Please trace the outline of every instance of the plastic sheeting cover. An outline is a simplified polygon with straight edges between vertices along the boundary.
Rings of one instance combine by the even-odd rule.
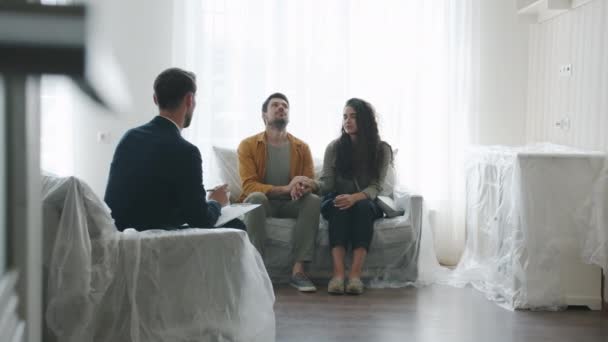
[[[379,288],[387,288],[402,287],[416,284],[418,277],[422,216],[422,198],[418,196],[411,196],[406,192],[396,191],[395,196],[395,202],[397,207],[405,211],[404,215],[391,218],[381,218],[375,221],[373,238],[364,264],[362,275],[363,280],[368,287]],[[294,229],[295,219],[285,218],[267,218],[266,225],[268,237],[265,246],[264,260],[268,271],[274,283],[284,283],[288,282],[294,260]],[[321,218],[312,262],[307,265],[307,271],[312,278],[319,279],[329,279],[332,275],[333,267],[328,237],[328,222]],[[349,266],[353,262],[350,251],[346,256],[345,264]]]
[[[495,146],[474,148],[471,152],[466,166],[467,182],[467,240],[464,253],[458,266],[449,276],[448,283],[459,286],[470,284],[507,308],[522,308],[555,310],[564,307],[565,303],[560,288],[560,263],[565,249],[579,250],[574,257],[586,263],[594,263],[606,268],[606,214],[607,174],[601,172],[605,159],[603,153],[584,151],[552,144],[536,144],[517,148]],[[589,217],[588,212],[596,213]],[[603,184],[602,190],[597,184]]]
[[[44,266],[46,285],[45,299],[46,333],[48,340],[83,342],[92,341],[275,341],[274,296],[272,285],[259,255],[248,239],[245,232],[231,229],[191,229],[174,231],[118,232],[106,206],[87,185],[75,178],[60,178],[43,176],[43,189],[45,257]]]
[[[583,261],[590,264],[594,264],[600,266],[604,271],[604,275],[608,274],[608,162],[604,162],[604,167],[593,187],[592,191],[582,207],[577,212],[577,219],[581,226],[584,240],[582,244],[582,253]]]
[[[374,288],[416,286],[430,283],[428,270],[438,268],[432,244],[431,232],[428,226],[423,226],[423,200],[422,196],[412,194],[402,187],[398,186],[394,168],[390,167],[384,183],[382,194],[393,198],[397,207],[405,211],[404,215],[391,218],[382,218],[375,221],[373,239],[363,268],[363,279],[367,286]],[[293,251],[294,219],[282,218],[268,218],[266,227],[268,237],[265,247],[264,261],[273,281],[281,283],[288,281],[294,260]],[[238,173],[238,161],[236,149],[213,146],[216,166],[220,172],[220,179],[227,184],[233,201],[238,199],[241,193],[240,177]],[[327,232],[327,222],[321,216],[313,260],[306,271],[314,278],[330,278],[333,270]],[[315,173],[318,177],[322,169],[322,160],[315,160]],[[346,264],[351,265],[351,253],[347,253]],[[426,270],[424,279],[419,278],[419,271]],[[419,264],[421,259],[425,265]],[[396,158],[397,151],[393,153]]]

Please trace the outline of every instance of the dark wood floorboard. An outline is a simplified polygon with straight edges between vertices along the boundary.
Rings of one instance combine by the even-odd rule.
[[[486,299],[482,294],[471,288],[460,289],[444,286],[432,286],[419,289],[414,288],[367,290],[363,296],[333,296],[326,293],[325,288],[313,294],[303,294],[288,286],[279,286],[275,288],[276,298],[277,342],[323,341],[373,342],[410,341],[430,342],[441,341],[467,342],[486,341],[504,342],[508,341],[595,342],[608,342],[608,313],[575,309],[559,312],[509,311]]]

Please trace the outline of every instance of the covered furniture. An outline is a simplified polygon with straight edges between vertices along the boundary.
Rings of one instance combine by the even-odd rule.
[[[275,341],[274,295],[272,285],[259,255],[249,241],[245,232],[232,229],[190,229],[170,231],[150,231],[140,232],[130,229],[120,232],[116,230],[108,209],[84,182],[74,177],[62,178],[43,176],[45,312],[45,340],[66,342],[119,341],[147,342],[158,341]]]
[[[416,282],[418,275],[418,259],[420,246],[422,223],[422,197],[402,191],[394,191],[395,173],[391,166],[387,175],[382,195],[391,196],[395,201],[397,206],[405,212],[402,216],[378,219],[374,226],[374,234],[364,268],[363,281],[372,287],[396,287],[403,286]],[[265,248],[264,262],[273,282],[287,282],[293,264],[292,241],[295,218],[267,218],[267,231],[268,237]],[[307,271],[314,278],[329,279],[332,272],[332,263],[328,238],[328,225],[326,220],[321,217],[313,261]],[[232,201],[239,198],[241,190],[236,151],[228,148],[214,147],[215,157],[222,181],[228,184]],[[320,161],[315,160],[315,175],[318,176],[322,166]],[[351,261],[347,253],[346,265],[350,265]]]
[[[506,307],[517,309],[559,309],[569,305],[582,305],[597,310],[601,308],[601,268],[586,256],[591,251],[584,243],[593,233],[589,224],[593,207],[590,200],[604,166],[605,154],[598,152],[584,151],[562,146],[547,144],[540,144],[521,147],[478,147],[471,152],[466,168],[467,204],[466,218],[467,240],[464,254],[454,274],[454,281],[469,283]],[[608,195],[604,189],[603,198]],[[598,229],[608,229],[605,225]]]

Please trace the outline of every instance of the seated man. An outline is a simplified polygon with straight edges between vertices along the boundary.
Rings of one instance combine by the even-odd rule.
[[[265,131],[242,140],[238,148],[238,163],[243,192],[239,200],[262,205],[247,214],[245,219],[251,241],[263,256],[265,241],[267,237],[265,223],[267,216],[296,218],[294,241],[295,261],[289,283],[301,291],[308,292],[317,291],[314,285],[304,273],[303,263],[312,261],[317,230],[319,226],[320,198],[311,192],[316,190],[317,186],[313,180],[313,166],[311,153],[307,144],[287,132],[286,127],[289,121],[289,104],[285,95],[276,93],[269,96],[262,105],[262,117],[266,127]]]
[[[181,130],[190,125],[196,103],[195,98],[196,88],[195,77],[193,73],[176,68],[164,70],[154,81],[154,101],[159,109],[159,115],[145,125],[131,129],[123,136],[116,149],[111,166],[104,200],[110,208],[117,227],[121,231],[127,228],[133,228],[138,230],[159,229],[175,229],[192,227],[209,228],[213,227],[221,213],[221,207],[228,204],[226,186],[219,186],[211,192],[207,202],[206,193],[202,181],[202,159],[198,148],[181,137]],[[243,222],[234,219],[223,226],[228,227],[245,229]]]

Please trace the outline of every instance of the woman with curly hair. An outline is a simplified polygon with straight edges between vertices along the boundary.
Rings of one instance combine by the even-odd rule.
[[[380,192],[389,166],[393,158],[393,153],[390,145],[380,139],[375,112],[371,104],[361,99],[353,98],[347,101],[344,108],[341,135],[326,147],[322,175],[319,182],[321,193],[325,195],[321,210],[323,217],[329,221],[329,238],[333,262],[333,276],[328,285],[328,292],[334,294],[361,294],[364,288],[361,278],[362,267],[372,239],[374,220],[384,215],[374,200]],[[345,267],[344,262],[346,251],[350,245],[353,255],[348,281],[345,282]]]

